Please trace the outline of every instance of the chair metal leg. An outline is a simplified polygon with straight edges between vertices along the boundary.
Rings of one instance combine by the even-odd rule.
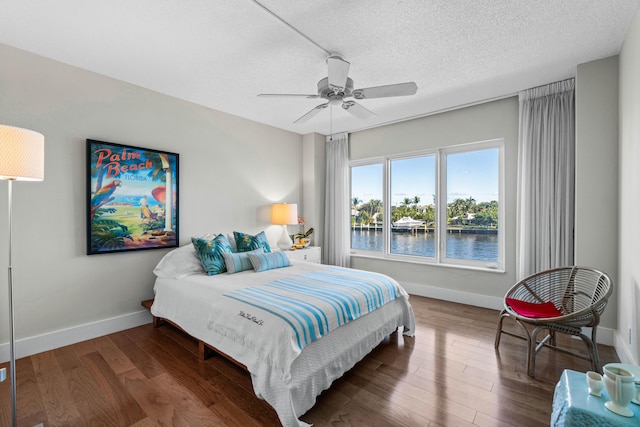
[[[586,345],[589,356],[588,358],[582,357],[587,360],[591,361],[591,369],[597,372],[599,368],[599,364],[597,360],[598,358],[597,353],[597,349],[594,342],[590,338],[583,334],[578,334],[578,335],[584,343]]]
[[[535,357],[538,350],[543,346],[545,342],[552,338],[551,334],[547,335],[540,343],[540,345],[537,344],[538,341],[537,338],[539,332],[545,330],[546,328],[542,326],[534,328],[532,335],[532,341],[531,345],[529,349],[528,360],[528,366],[527,373],[530,377],[534,377],[535,371]]]
[[[534,362],[535,354],[535,339],[532,339],[532,336],[527,328],[524,323],[519,320],[520,319],[515,319],[516,323],[520,325],[525,332],[524,338],[526,338],[527,342],[527,372],[529,376],[533,376],[533,372],[535,368],[535,360]]]
[[[599,358],[599,354],[597,346],[596,334],[597,330],[597,325],[592,326],[592,335],[591,342],[592,340],[593,353],[592,357],[593,357],[592,365],[594,368],[593,370],[597,372],[601,372],[600,369],[601,367]]]
[[[496,334],[494,345],[496,349],[499,347],[500,342],[502,333],[502,329],[504,318],[509,316],[506,311],[506,310],[503,309],[500,314],[499,317]]]

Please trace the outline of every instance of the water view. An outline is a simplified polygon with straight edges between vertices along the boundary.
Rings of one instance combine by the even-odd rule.
[[[451,258],[498,262],[498,234],[482,234],[448,233],[446,243],[447,257]],[[427,233],[391,232],[391,253],[430,257],[435,257],[435,233]],[[354,229],[351,234],[351,248],[363,250],[375,250],[382,251],[383,245],[383,231],[364,230]]]

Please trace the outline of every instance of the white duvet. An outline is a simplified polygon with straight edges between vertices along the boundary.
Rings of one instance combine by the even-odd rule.
[[[246,366],[251,375],[256,395],[266,400],[276,411],[283,426],[307,426],[298,418],[313,406],[318,395],[358,362],[388,335],[403,326],[405,335],[414,335],[415,321],[406,292],[399,287],[398,297],[372,312],[345,324],[309,344],[301,351],[290,344],[270,345],[273,340],[270,334],[287,334],[286,327],[269,317],[269,313],[255,308],[251,311],[240,303],[224,296],[225,293],[290,277],[324,270],[332,267],[309,263],[296,263],[289,267],[257,273],[251,270],[238,273],[209,276],[202,274],[194,274],[179,279],[157,278],[154,288],[156,298],[150,312],[155,316],[171,320],[191,335],[226,354]],[[265,332],[265,322],[275,326],[276,331]]]

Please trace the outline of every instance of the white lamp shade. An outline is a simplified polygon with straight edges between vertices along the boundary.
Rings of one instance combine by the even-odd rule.
[[[0,125],[0,179],[5,180],[43,181],[44,177],[44,136],[37,132],[21,128],[4,125]]]
[[[281,203],[277,204],[273,204],[271,214],[272,224],[280,225],[297,224],[298,213],[297,212],[297,204],[292,204]]]

